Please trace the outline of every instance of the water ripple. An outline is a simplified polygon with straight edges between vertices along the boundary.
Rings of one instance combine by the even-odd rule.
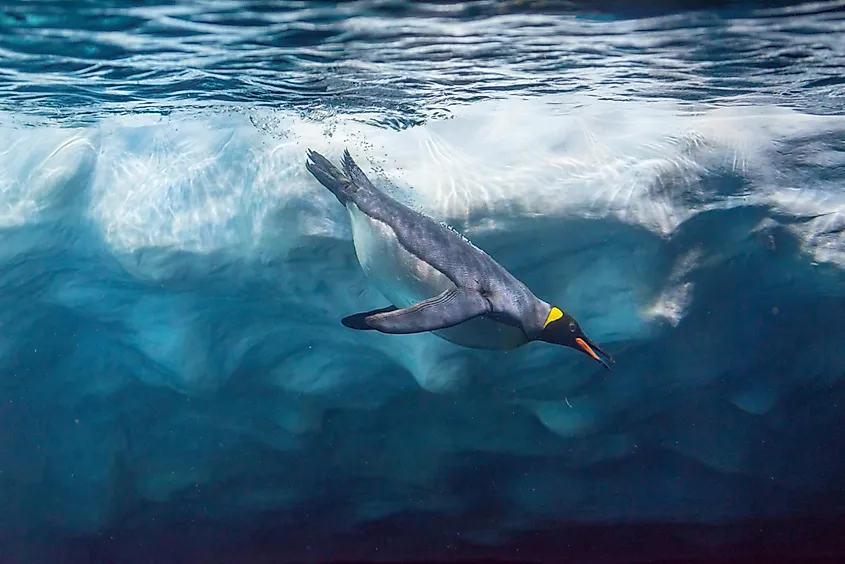
[[[841,113],[845,91],[845,1],[775,5],[766,9],[683,10],[664,2],[636,8],[617,2],[590,3],[590,11],[573,2],[393,2],[355,1],[332,5],[322,2],[260,2],[245,0],[212,0],[170,4],[159,1],[14,1],[5,3],[0,23],[0,110],[71,124],[90,121],[111,113],[172,111],[219,105],[298,109],[304,111],[369,113],[375,122],[398,128],[442,113],[451,105],[508,95],[531,95],[585,91],[606,99],[659,98],[706,104],[726,102],[774,102],[818,113]]]

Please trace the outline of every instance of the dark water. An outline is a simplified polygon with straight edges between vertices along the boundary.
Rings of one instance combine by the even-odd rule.
[[[839,562],[845,555],[845,156],[845,3],[399,2],[4,2],[0,27],[0,563],[435,561],[640,562]],[[617,358],[610,374],[579,353],[536,343],[507,353],[461,349],[430,335],[397,336],[352,332],[339,323],[346,315],[387,305],[357,264],[348,216],[303,167],[308,147],[337,161],[346,147],[374,182],[395,197],[456,227],[547,300],[574,314],[589,335]]]

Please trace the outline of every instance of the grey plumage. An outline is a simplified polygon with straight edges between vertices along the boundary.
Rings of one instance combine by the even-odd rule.
[[[430,331],[454,343],[475,348],[498,349],[514,348],[538,337],[553,307],[538,298],[522,283],[486,253],[452,228],[410,208],[391,198],[372,184],[346,150],[343,155],[341,171],[320,154],[309,150],[306,168],[348,209],[352,223],[354,243],[359,262],[370,280],[395,307],[357,314],[344,319],[344,324],[349,327],[401,334]]]

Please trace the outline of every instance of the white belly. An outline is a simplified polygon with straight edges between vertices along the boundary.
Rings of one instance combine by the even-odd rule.
[[[437,295],[456,286],[444,274],[405,250],[399,243],[393,231],[388,225],[372,219],[362,212],[350,201],[347,205],[351,221],[354,245],[359,263],[368,279],[395,307],[404,308]],[[466,347],[486,349],[512,349],[525,343],[525,337],[521,330],[486,318],[475,318],[452,328],[435,331],[436,335],[446,340]]]

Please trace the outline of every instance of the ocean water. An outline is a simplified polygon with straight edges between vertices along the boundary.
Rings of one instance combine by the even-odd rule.
[[[0,14],[0,563],[171,563],[483,560],[598,563],[718,561],[839,562],[845,547],[845,2],[465,2],[53,1],[9,0]],[[394,336],[350,331],[340,318],[386,304],[356,263],[348,216],[304,167],[308,147],[338,161],[345,148],[386,193],[459,229],[544,298],[565,308],[617,361],[611,373],[574,351],[535,343],[507,353],[462,349],[431,335]]]

